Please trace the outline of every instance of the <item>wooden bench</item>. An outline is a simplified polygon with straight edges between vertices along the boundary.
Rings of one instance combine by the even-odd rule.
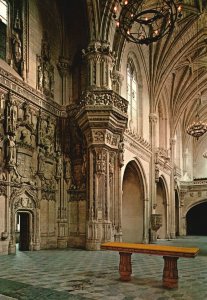
[[[199,253],[199,248],[188,248],[171,246],[150,244],[138,244],[132,243],[112,242],[108,242],[101,245],[101,249],[106,250],[118,251],[120,255],[120,262],[119,266],[120,280],[125,281],[130,281],[131,279],[132,268],[131,263],[131,257],[132,253],[140,253],[154,255],[158,255],[163,256],[164,260],[163,279],[163,286],[167,288],[178,288],[178,276],[177,261],[179,257],[193,258]]]

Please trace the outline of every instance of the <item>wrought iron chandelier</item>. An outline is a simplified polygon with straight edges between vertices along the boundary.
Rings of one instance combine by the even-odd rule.
[[[197,105],[196,110],[197,110],[195,118],[195,121],[187,127],[187,130],[186,130],[188,134],[194,137],[198,140],[203,134],[207,132],[207,124],[199,120],[199,107],[201,104],[201,94],[199,91],[199,86],[198,82],[199,78],[199,69],[197,64],[197,94],[198,92]],[[197,21],[197,32],[196,47],[197,51],[199,49],[198,44],[198,34],[199,30],[198,25],[199,16],[198,14]]]
[[[142,0],[116,0],[116,3],[114,7],[114,19],[116,20],[116,24],[120,32],[126,39],[128,41],[138,44],[143,44],[148,45],[152,43],[157,41],[167,34],[173,31],[177,19],[181,17],[181,4],[182,0],[160,0],[156,1]]]
[[[194,137],[198,140],[200,136],[201,136],[205,133],[207,132],[207,124],[203,122],[202,123],[199,119],[199,115],[198,111],[200,99],[198,100],[197,109],[196,118],[194,122],[190,125],[188,126],[186,131],[187,131],[188,134]]]
[[[202,121],[196,120],[198,121],[194,121],[189,127],[188,125],[187,132],[188,134],[194,137],[198,140],[200,136],[202,136],[206,131],[207,133],[207,126],[206,124],[201,122]]]

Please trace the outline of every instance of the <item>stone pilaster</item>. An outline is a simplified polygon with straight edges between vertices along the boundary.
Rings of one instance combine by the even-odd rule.
[[[68,81],[68,77],[70,70],[70,60],[66,58],[61,56],[60,58],[59,56],[59,61],[57,65],[59,72],[60,75],[62,80],[62,105],[66,105],[67,93],[68,87],[67,83]],[[69,87],[69,90],[71,90],[71,87]]]
[[[156,192],[157,192],[156,188],[156,184],[158,172],[159,170],[157,169],[156,160],[156,127],[158,119],[158,117],[155,113],[151,113],[149,116],[150,126],[150,133],[152,150],[151,165],[151,200],[150,198],[151,206],[151,213],[152,215],[156,213],[156,208],[157,204],[156,199]],[[151,227],[151,235],[150,239],[152,242],[156,240],[156,233]]]
[[[175,238],[175,186],[174,173],[174,169],[173,167],[171,174],[170,182],[171,180],[170,188],[171,186],[170,193],[170,199],[171,199],[170,203],[169,218],[171,227],[170,230],[170,236],[171,238]],[[171,155],[171,162],[172,166],[174,166],[175,152],[175,148],[176,140],[173,138],[170,139]]]
[[[86,91],[80,104],[80,109],[76,116],[76,119],[86,139],[89,160],[87,176],[88,196],[88,202],[86,248],[95,250],[100,249],[100,243],[113,240],[121,240],[121,222],[120,218],[121,196],[121,187],[120,182],[121,172],[121,168],[123,164],[123,149],[122,144],[123,133],[127,123],[127,101],[112,91],[94,91]]]

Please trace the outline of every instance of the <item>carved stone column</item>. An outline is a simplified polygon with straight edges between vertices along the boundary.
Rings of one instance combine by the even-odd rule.
[[[59,61],[57,65],[62,81],[62,105],[66,105],[67,93],[67,78],[69,73],[70,63],[69,59],[63,57],[59,57]],[[70,88],[71,90],[71,87]]]
[[[156,186],[158,171],[156,161],[156,126],[158,118],[158,117],[155,113],[151,113],[149,116],[150,126],[150,133],[152,150],[151,165],[151,193],[150,191],[151,197],[151,214],[155,214],[157,205],[156,200],[157,186]],[[156,241],[156,231],[153,230],[152,225],[151,227],[151,234],[150,238],[151,242]]]
[[[122,143],[123,133],[127,123],[127,101],[112,91],[87,91],[80,104],[80,109],[76,116],[76,119],[86,139],[89,160],[87,174],[88,200],[86,248],[95,250],[100,249],[100,243],[113,240],[119,236],[120,240],[121,224],[120,216],[121,196],[121,187],[120,183],[121,167],[123,164],[123,150]]]
[[[171,172],[171,176],[170,181],[171,182],[170,187],[171,185],[170,192],[170,196],[171,200],[169,210],[170,215],[169,217],[170,223],[171,225],[169,229],[170,233],[170,238],[175,238],[175,189],[174,172],[174,167]],[[172,166],[174,166],[175,152],[175,148],[176,140],[173,138],[172,137],[170,141],[171,151],[171,162]]]
[[[111,89],[111,80],[110,76],[114,63],[114,56],[111,50],[110,51],[110,46],[107,42],[103,42],[95,41],[90,43],[87,49],[82,50],[83,56],[85,58],[87,65],[87,75],[88,81],[87,83],[88,89]]]

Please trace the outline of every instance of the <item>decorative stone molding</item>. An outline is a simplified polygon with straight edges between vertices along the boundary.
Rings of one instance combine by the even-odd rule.
[[[134,139],[135,141],[136,142],[140,144],[145,148],[151,151],[152,150],[151,148],[151,144],[141,136],[136,133],[133,132],[128,129],[125,130],[125,135],[126,135]]]
[[[71,63],[70,59],[60,56],[59,59],[57,66],[57,67],[59,71],[60,75],[62,78],[67,76],[69,72]]]
[[[10,206],[11,208],[16,210],[20,208],[31,208],[31,209],[35,208],[39,208],[39,202],[37,196],[37,192],[28,187],[24,187],[18,188],[13,187],[12,190],[10,200]]]
[[[160,159],[164,161],[165,164],[169,162],[170,160],[170,151],[168,149],[164,149],[164,148],[159,147],[155,149],[155,159],[157,163]]]
[[[149,118],[150,122],[155,124],[156,122],[157,124],[158,118],[157,114],[153,113],[150,113]]]
[[[128,102],[127,100],[121,97],[121,96],[110,90],[111,91],[87,91],[83,93],[83,96],[80,102],[80,106],[82,107],[93,106],[95,110],[98,106],[104,106],[106,110],[106,108],[113,108],[113,107],[117,109],[125,115],[127,114]]]
[[[56,116],[61,116],[65,117],[66,115],[66,109],[61,106],[55,102],[53,101],[48,102],[48,99],[44,95],[21,80],[20,80],[0,67],[0,87],[6,91],[4,93],[9,90],[16,96],[20,97],[21,98],[27,99],[28,102],[32,103],[36,106],[37,105],[43,109],[44,109]]]
[[[106,144],[115,149],[119,148],[118,147],[120,136],[117,134],[113,133],[110,131],[106,129],[92,129],[92,130],[86,134],[86,138],[88,145],[97,145]]]

